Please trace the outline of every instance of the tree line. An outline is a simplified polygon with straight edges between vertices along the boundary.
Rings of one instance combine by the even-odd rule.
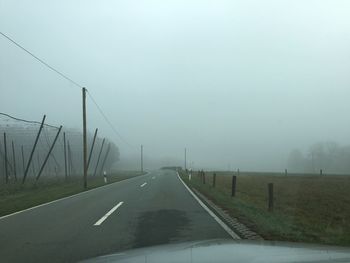
[[[319,143],[312,144],[304,154],[300,149],[295,149],[291,151],[288,158],[287,165],[288,169],[292,172],[305,173],[318,173],[322,169],[325,173],[346,174],[350,174],[350,146],[341,146],[334,142],[317,142]]]

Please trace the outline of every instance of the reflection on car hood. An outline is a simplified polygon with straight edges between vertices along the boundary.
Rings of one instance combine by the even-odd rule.
[[[261,263],[273,263],[277,262],[281,263],[298,262],[350,262],[350,248],[345,248],[295,243],[275,242],[260,241],[262,242],[235,240],[210,240],[205,241],[175,244],[130,250],[122,253],[108,255],[88,260],[83,262],[111,262],[134,263],[168,263],[172,262],[185,263],[190,263],[237,262],[244,263],[248,262]]]

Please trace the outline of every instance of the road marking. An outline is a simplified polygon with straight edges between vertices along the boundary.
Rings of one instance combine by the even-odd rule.
[[[202,202],[184,182],[179,175],[178,171],[177,173],[178,179],[182,182],[185,187],[199,204],[208,212],[210,216],[212,216],[217,223],[234,239],[242,239],[230,228],[214,213]]]
[[[6,215],[0,217],[0,220],[25,212],[48,205],[53,204],[57,202],[63,201],[68,199],[76,197],[80,195],[84,195],[84,194],[104,188],[115,186],[115,184],[118,184],[123,183],[129,180],[132,181],[132,180],[136,180],[139,178],[137,177],[145,176],[149,174],[149,172],[146,172],[148,173],[142,175],[129,178],[124,180],[111,183],[88,190],[75,194],[61,198],[51,201],[35,206],[31,207]]]
[[[148,184],[146,182],[144,183],[139,187],[143,187]]]
[[[110,258],[116,256],[123,256],[127,254],[125,253],[117,253],[115,254],[109,255],[99,256],[98,259]]]
[[[123,202],[120,202],[115,206],[101,218],[94,224],[94,226],[98,226],[102,224],[109,216],[123,204]]]

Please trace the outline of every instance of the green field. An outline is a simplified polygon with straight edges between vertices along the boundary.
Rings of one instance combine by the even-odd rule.
[[[32,179],[29,178],[23,186],[20,182],[11,182],[8,184],[0,184],[0,216],[6,215],[18,211],[48,202],[84,191],[83,186],[83,180],[81,176],[68,177],[66,181],[63,177],[41,178],[37,183]],[[116,172],[108,176],[108,182],[109,184],[136,176],[141,175],[141,172],[122,171]],[[102,177],[97,177],[88,176],[88,190],[105,185]]]
[[[232,173],[216,172],[216,188],[212,187],[212,178],[213,172],[206,172],[206,184],[204,184],[198,175],[194,173],[190,182],[184,172],[181,175],[185,182],[199,191],[230,214],[238,219],[267,240],[276,240],[306,242],[341,245],[350,246],[350,176],[338,176],[334,175],[320,176],[300,175],[296,176],[280,174],[256,173],[241,173],[237,178],[237,192],[235,197],[231,197]],[[268,183],[274,183],[274,212],[268,212]]]

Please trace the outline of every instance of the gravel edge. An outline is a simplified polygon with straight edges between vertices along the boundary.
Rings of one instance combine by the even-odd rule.
[[[258,234],[250,229],[245,225],[240,222],[237,218],[232,217],[224,210],[206,197],[193,187],[189,186],[191,189],[197,196],[199,198],[222,220],[236,233],[243,239],[254,240],[263,240],[263,238]]]

